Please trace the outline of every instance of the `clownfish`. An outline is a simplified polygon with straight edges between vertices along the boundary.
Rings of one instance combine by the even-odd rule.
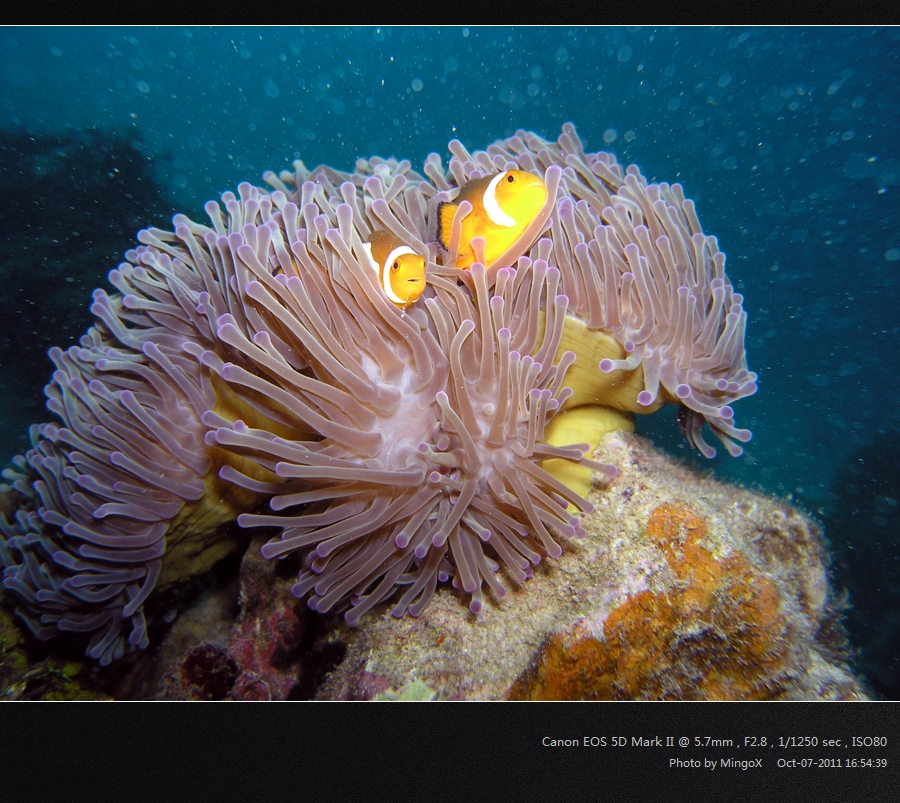
[[[471,242],[474,237],[481,237],[485,239],[484,254],[487,268],[508,249],[535,218],[547,199],[546,185],[540,177],[528,172],[512,170],[497,175],[471,180],[461,188],[455,200],[439,204],[437,237],[444,249],[449,251],[452,224],[457,208],[464,199],[472,205],[472,211],[463,219],[456,268],[468,268],[477,260]]]
[[[393,303],[404,308],[417,300],[425,290],[425,258],[421,256],[396,236],[385,230],[372,231],[368,242],[363,244],[363,248],[386,296]]]

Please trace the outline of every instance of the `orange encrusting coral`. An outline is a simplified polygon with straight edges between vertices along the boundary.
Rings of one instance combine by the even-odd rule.
[[[678,501],[657,507],[648,518],[647,535],[657,544],[676,580],[665,592],[642,591],[611,612],[603,625],[603,640],[594,637],[583,622],[570,633],[549,636],[534,664],[513,685],[509,699],[742,699],[777,699],[787,692],[785,665],[789,658],[789,619],[783,612],[778,590],[745,556],[737,552],[719,557],[704,546],[709,525],[692,507]]]

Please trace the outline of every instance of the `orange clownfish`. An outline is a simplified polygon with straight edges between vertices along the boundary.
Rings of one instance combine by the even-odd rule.
[[[386,296],[393,303],[404,308],[413,303],[421,296],[425,288],[425,258],[421,256],[396,236],[385,230],[376,230],[371,233],[368,243],[363,243],[363,248]]]
[[[546,185],[540,177],[528,172],[513,170],[496,175],[471,180],[462,187],[454,201],[439,203],[437,237],[444,249],[449,251],[452,224],[457,208],[464,199],[472,205],[472,211],[463,219],[456,268],[468,268],[477,260],[471,242],[474,237],[482,237],[485,241],[484,252],[486,267],[490,267],[515,241],[535,218],[547,199]]]

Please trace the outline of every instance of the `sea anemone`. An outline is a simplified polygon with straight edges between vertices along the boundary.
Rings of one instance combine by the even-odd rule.
[[[682,405],[679,418],[688,441],[710,459],[716,451],[703,440],[701,430],[706,422],[733,457],[743,452],[734,441],[748,442],[751,432],[735,428],[732,403],[756,392],[756,374],[747,370],[744,340],[746,321],[742,294],[735,293],[724,272],[725,258],[714,236],[704,235],[692,201],[685,198],[680,184],[649,184],[634,164],[623,171],[610,153],[586,154],[572,124],[566,124],[557,144],[523,131],[473,157],[457,142],[451,143],[451,173],[464,182],[492,165],[494,170],[522,169],[544,175],[555,187],[554,166],[562,167],[562,179],[555,191],[555,208],[547,234],[528,254],[560,268],[560,291],[569,297],[567,334],[562,343],[581,357],[589,346],[578,343],[597,339],[601,332],[617,342],[624,354],[600,360],[599,372],[618,376],[643,369],[643,387],[633,400],[629,392],[612,401],[607,392],[591,393],[599,378],[590,364],[585,376],[576,383],[576,403],[584,403],[584,392],[606,404],[634,412],[650,412],[666,402]],[[544,224],[539,217],[532,231],[525,234],[534,238]],[[511,255],[503,255],[494,265],[503,266]]]
[[[294,172],[265,176],[271,192],[245,185],[208,206],[210,228],[176,215],[174,234],[152,229],[139,233],[141,243],[109,277],[118,293],[94,292],[97,323],[75,348],[50,351],[58,369],[47,389],[48,407],[63,423],[32,428],[32,449],[5,473],[16,512],[0,521],[4,587],[19,598],[18,612],[40,639],[66,630],[89,634],[88,654],[104,664],[148,642],[144,605],[152,591],[212,565],[239,542],[223,523],[282,529],[262,550],[273,559],[302,549],[307,560],[293,591],[318,611],[343,610],[351,623],[384,599],[396,598],[392,613],[419,615],[443,580],[464,592],[474,613],[482,608],[485,585],[498,597],[505,593],[499,569],[514,583],[526,580],[541,559],[561,556],[560,540],[579,535],[592,470],[613,477],[616,469],[588,459],[602,426],[572,444],[568,421],[596,422],[603,407],[648,413],[667,402],[680,404],[687,439],[709,456],[714,453],[699,434],[705,421],[734,455],[750,433],[734,427],[731,403],[756,389],[742,350],[746,315],[731,288],[715,238],[706,236],[679,185],[648,184],[634,166],[623,171],[610,154],[587,154],[569,124],[555,145],[525,132],[471,155],[454,140],[448,172],[432,154],[421,177],[405,162],[361,159],[352,175],[296,163]],[[511,168],[540,174],[547,186],[547,202],[521,236],[489,266],[452,267],[467,203],[459,205],[447,253],[432,245],[435,206],[472,178]],[[385,229],[428,260],[428,289],[406,310],[387,300],[362,247],[374,229]],[[568,464],[583,473],[576,483],[558,469]]]
[[[150,231],[140,237],[162,244],[128,252],[129,261],[109,274],[118,294],[95,290],[92,310],[98,320],[76,347],[48,352],[58,369],[46,389],[48,409],[64,423],[31,427],[32,449],[4,472],[17,508],[11,520],[1,519],[0,558],[5,568],[3,586],[21,599],[17,611],[38,638],[47,639],[61,631],[92,634],[86,654],[105,663],[122,655],[127,646],[122,632],[131,621],[127,645],[142,648],[148,645],[143,605],[152,591],[210,566],[235,546],[234,536],[210,545],[206,535],[257,500],[229,497],[235,511],[217,491],[216,452],[199,448],[205,432],[200,416],[218,403],[207,375],[192,354],[214,343],[207,316],[226,311],[228,299],[219,292],[223,284],[203,270],[205,263],[187,265]]]

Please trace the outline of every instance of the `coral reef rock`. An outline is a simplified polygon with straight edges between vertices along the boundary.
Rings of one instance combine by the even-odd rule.
[[[290,590],[297,567],[263,559],[260,553],[261,540],[251,543],[242,561],[240,571],[240,612],[229,633],[214,638],[210,634],[221,634],[226,618],[214,625],[206,624],[207,635],[200,643],[196,642],[163,670],[165,677],[163,690],[154,694],[167,699],[248,700],[283,700],[302,692],[300,657],[307,620],[313,616],[306,606],[291,595]],[[193,613],[189,608],[178,620]],[[171,641],[171,637],[164,642],[164,647]]]
[[[614,433],[605,437],[596,458],[619,467],[619,476],[606,487],[596,486],[590,498],[597,510],[583,522],[588,536],[568,542],[562,559],[539,567],[534,577],[474,615],[460,616],[461,597],[443,588],[420,618],[393,619],[388,609],[373,611],[356,628],[339,621],[317,637],[325,644],[345,644],[345,657],[316,690],[318,699],[401,699],[407,687],[426,688],[438,699],[668,699],[672,700],[827,699],[867,699],[865,689],[847,665],[847,645],[840,619],[841,602],[828,585],[826,548],[817,524],[787,503],[703,476],[669,458],[636,434]]]

